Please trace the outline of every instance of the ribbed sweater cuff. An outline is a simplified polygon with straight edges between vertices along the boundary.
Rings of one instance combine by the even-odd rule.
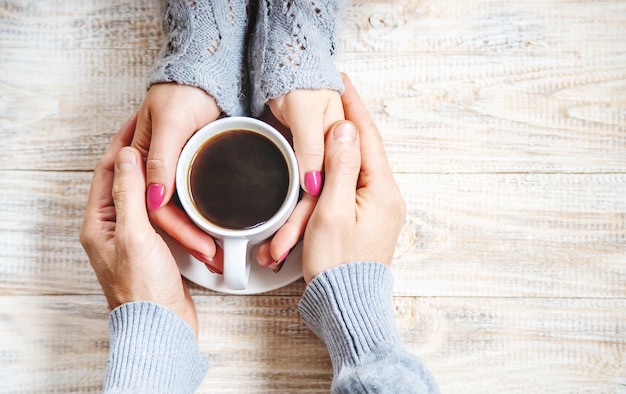
[[[170,310],[157,304],[148,302],[134,302],[121,305],[112,311],[109,318],[110,344],[110,352],[103,391],[109,393],[129,392],[144,393],[194,392],[206,374],[208,367],[208,360],[200,351],[193,331],[190,326]]]
[[[393,278],[389,268],[381,264],[373,262],[357,262],[342,265],[320,274],[309,283],[299,304],[299,310],[303,319],[312,330],[326,345],[329,351],[335,374],[343,367],[356,366],[365,360],[370,359],[372,355],[393,347],[402,346],[402,341],[395,321],[392,294]]]

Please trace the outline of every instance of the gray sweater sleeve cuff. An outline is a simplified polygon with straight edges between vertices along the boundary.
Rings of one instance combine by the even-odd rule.
[[[334,61],[337,50],[337,36],[339,13],[343,0],[319,0],[311,1],[297,0],[291,1],[269,0],[260,2],[252,42],[250,60],[251,79],[253,87],[252,92],[252,113],[256,116],[262,112],[267,101],[296,89],[331,89],[343,92],[341,76],[334,65]]]
[[[327,346],[333,366],[334,377],[331,389],[332,393],[372,392],[379,393],[439,393],[438,387],[432,375],[421,361],[414,355],[405,349],[395,322],[392,298],[392,276],[389,268],[381,264],[372,262],[357,262],[339,266],[316,276],[308,285],[299,305],[299,310],[304,321]]]
[[[195,86],[202,89],[215,98],[222,111],[231,116],[246,114],[248,104],[245,95],[247,91],[247,77],[245,67],[245,40],[248,21],[247,0],[223,0],[205,1],[165,0],[162,25],[165,41],[157,59],[154,69],[148,77],[148,86],[164,82],[176,82],[180,84]]]
[[[208,370],[208,360],[200,351],[193,330],[181,318],[165,307],[149,302],[134,302],[121,305],[112,311],[109,318],[110,350],[103,391],[107,393],[194,393]]]
[[[341,367],[358,365],[363,359],[376,352],[402,345],[402,341],[396,326],[392,298],[393,279],[389,268],[379,263],[367,262],[360,262],[341,265],[317,276],[309,283],[299,304],[299,308],[302,318],[312,330],[328,347],[335,375]]]

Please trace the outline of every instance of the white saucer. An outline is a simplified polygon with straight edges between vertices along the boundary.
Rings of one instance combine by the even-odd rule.
[[[287,258],[282,269],[276,274],[269,268],[263,269],[256,260],[256,248],[251,248],[248,255],[248,260],[251,266],[249,280],[246,289],[242,290],[233,290],[228,288],[224,285],[223,276],[218,274],[214,274],[209,271],[204,264],[193,257],[175,241],[166,235],[161,234],[168,245],[176,261],[183,276],[193,282],[208,289],[224,293],[232,294],[245,295],[257,294],[271,291],[285,286],[301,278],[302,276],[301,260],[302,252],[302,243],[300,242],[295,246]]]

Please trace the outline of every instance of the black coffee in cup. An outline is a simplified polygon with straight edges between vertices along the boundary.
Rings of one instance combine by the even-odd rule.
[[[286,160],[277,146],[267,138],[257,133],[246,130],[231,130],[209,139],[197,152],[192,162],[189,177],[189,185],[191,197],[196,208],[207,220],[220,227],[230,229],[246,229],[258,226],[266,222],[279,210],[286,198],[289,185],[289,172]]]

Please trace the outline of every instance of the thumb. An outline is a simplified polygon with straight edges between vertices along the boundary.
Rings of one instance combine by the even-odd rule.
[[[124,232],[126,227],[132,227],[134,231],[139,231],[145,225],[149,225],[149,221],[146,210],[145,199],[145,178],[143,167],[138,163],[142,163],[139,152],[135,148],[125,147],[120,150],[115,161],[115,168],[112,195],[115,207],[116,227],[116,231]]]
[[[359,140],[355,125],[347,120],[335,123],[328,134],[326,141],[325,170],[325,176],[324,187],[316,208],[330,217],[343,217],[349,214],[353,220],[355,210],[350,208],[355,206],[357,182],[361,165],[361,157]]]

